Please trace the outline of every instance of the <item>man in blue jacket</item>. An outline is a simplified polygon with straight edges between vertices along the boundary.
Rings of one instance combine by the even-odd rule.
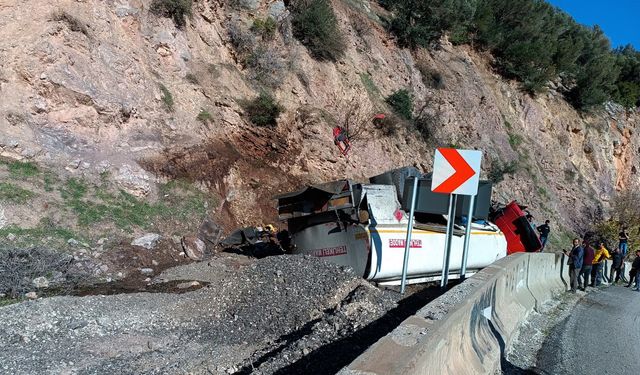
[[[570,283],[572,293],[575,293],[576,291],[578,280],[578,275],[581,270],[583,265],[584,251],[580,244],[580,240],[577,238],[573,238],[573,246],[570,252],[564,251],[564,254],[569,258],[567,263],[569,267]]]

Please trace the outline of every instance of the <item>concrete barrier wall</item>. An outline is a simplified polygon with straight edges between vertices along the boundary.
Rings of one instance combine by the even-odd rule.
[[[501,259],[427,305],[370,348],[347,367],[341,371],[340,375],[449,374],[483,374],[492,373],[500,368],[500,361],[506,347],[510,345],[514,333],[520,324],[533,309],[538,309],[555,294],[563,292],[568,288],[568,271],[565,258],[561,255],[541,253],[520,253]]]

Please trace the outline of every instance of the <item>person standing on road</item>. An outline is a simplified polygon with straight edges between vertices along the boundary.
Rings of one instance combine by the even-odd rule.
[[[586,291],[587,286],[589,283],[589,278],[591,274],[592,266],[595,256],[595,250],[590,246],[589,242],[585,240],[583,243],[584,254],[582,267],[580,271],[580,275],[579,277],[578,284],[582,286],[581,290]],[[582,279],[582,281],[579,280]]]
[[[568,257],[567,265],[569,266],[570,284],[572,293],[575,293],[578,281],[578,274],[580,271],[583,263],[583,259],[584,253],[583,249],[580,245],[580,242],[578,238],[574,238],[573,241],[573,246],[570,252],[563,250],[564,254]]]
[[[539,226],[535,229],[540,233],[540,240],[542,244],[540,251],[543,251],[546,245],[549,236],[550,230],[550,225],[549,227],[550,220],[546,220],[544,224]]]
[[[594,261],[593,259],[591,274],[591,280],[590,287],[596,287],[601,285],[603,277],[603,268],[605,259],[610,259],[610,255],[603,242],[599,242],[599,246],[595,251]]]
[[[639,291],[640,291],[640,278],[638,272],[640,269],[640,249],[639,249],[635,251],[636,257],[633,262],[631,268],[629,282],[626,287],[628,287],[632,286],[635,279],[635,288],[632,290]]]
[[[612,263],[609,278],[611,283],[614,284],[620,280],[622,271],[623,258],[621,250],[618,248],[616,248],[611,255]],[[614,277],[614,271],[615,273],[615,280]]]

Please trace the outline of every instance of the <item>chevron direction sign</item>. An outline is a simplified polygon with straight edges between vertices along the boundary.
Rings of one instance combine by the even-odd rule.
[[[449,148],[437,148],[435,154],[431,190],[437,193],[476,196],[478,189],[482,152],[475,150],[460,150]]]

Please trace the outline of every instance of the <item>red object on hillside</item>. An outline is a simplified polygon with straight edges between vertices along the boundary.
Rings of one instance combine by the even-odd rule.
[[[517,202],[513,201],[493,215],[493,221],[505,235],[507,242],[507,255],[518,252],[535,252],[540,250],[542,245],[537,235],[534,230],[526,219],[525,213],[521,209]]]
[[[382,119],[386,118],[386,115],[383,113],[378,113],[380,114],[376,114],[373,119]]]
[[[346,157],[351,147],[347,132],[344,128],[340,126],[335,126],[333,130],[334,143],[338,146],[342,155]]]

